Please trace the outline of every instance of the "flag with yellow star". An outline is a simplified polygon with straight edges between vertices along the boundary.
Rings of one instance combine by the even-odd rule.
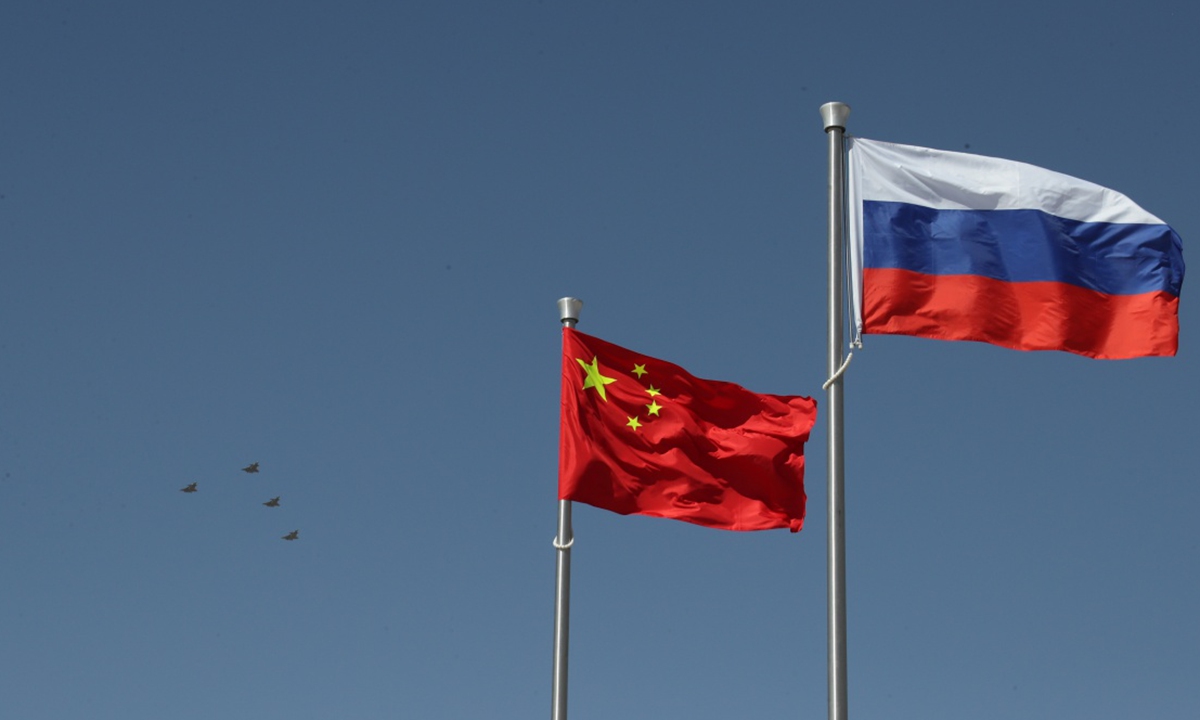
[[[741,531],[787,528],[799,532],[805,516],[804,446],[816,418],[816,402],[809,397],[757,394],[732,383],[696,378],[674,364],[637,353],[565,327],[561,408],[559,497],[616,512],[676,519],[708,527]]]

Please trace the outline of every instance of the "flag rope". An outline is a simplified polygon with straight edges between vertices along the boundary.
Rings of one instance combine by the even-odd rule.
[[[853,350],[847,354],[840,367],[839,367],[828,380],[823,383],[822,390],[826,390],[843,375],[851,361],[853,356]]]

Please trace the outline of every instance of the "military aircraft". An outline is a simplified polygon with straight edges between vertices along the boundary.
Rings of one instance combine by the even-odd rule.
[[[259,462],[255,462],[242,469],[244,472],[251,473],[255,473],[259,472]]]
[[[280,504],[280,497],[276,496],[270,500],[263,503],[262,504],[268,507],[278,507]]]
[[[181,489],[181,492],[190,493],[197,492],[197,483],[194,482]]]
[[[290,541],[298,539],[298,530],[294,530],[281,538]]]

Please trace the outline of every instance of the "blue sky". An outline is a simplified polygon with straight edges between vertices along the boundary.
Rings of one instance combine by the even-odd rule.
[[[200,5],[10,1],[0,12],[0,680],[0,715],[16,718],[526,718],[550,714],[560,296],[585,300],[579,330],[757,391],[825,397],[826,142],[817,108],[831,99],[851,104],[850,134],[1022,160],[1118,189],[1174,227],[1188,250],[1199,235],[1195,9],[1167,3],[886,3],[212,2]],[[869,337],[846,376],[849,709],[852,717],[1194,719],[1200,662],[1200,543],[1197,539],[1197,307],[1185,281],[1179,357],[1114,362],[909,338]],[[570,717],[825,717],[825,424],[820,420],[809,445],[809,520],[804,532],[740,534],[575,508]]]

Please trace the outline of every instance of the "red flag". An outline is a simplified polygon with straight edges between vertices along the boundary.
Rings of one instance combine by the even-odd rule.
[[[742,531],[782,528],[800,531],[805,514],[803,446],[816,419],[816,402],[808,397],[755,394],[735,384],[696,378],[674,364],[642,355],[568,328],[564,329],[560,445],[559,497],[620,513],[672,518],[714,528]]]

